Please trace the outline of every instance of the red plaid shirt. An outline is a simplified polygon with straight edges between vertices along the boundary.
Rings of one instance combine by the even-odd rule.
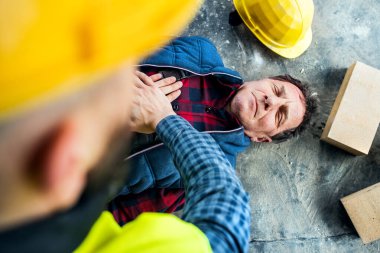
[[[240,126],[237,120],[229,113],[225,109],[225,107],[235,93],[239,85],[228,85],[220,83],[218,81],[214,76],[195,76],[181,80],[183,81],[183,86],[181,89],[181,96],[171,103],[176,114],[184,118],[194,126],[198,131],[229,130],[234,129]]]
[[[134,219],[139,215],[144,212],[161,212],[170,213],[174,212],[183,208],[185,201],[185,194],[184,189],[162,189],[152,188],[144,191],[138,194],[134,194],[122,195],[118,196],[109,203],[108,208],[111,212],[118,223],[121,226]]]
[[[192,76],[181,80],[183,84],[180,97],[171,103],[176,114],[184,118],[188,121],[199,131],[231,130],[241,126],[237,119],[224,109],[236,92],[240,84],[225,84],[221,83],[212,75],[206,76]],[[185,194],[183,189],[159,189],[153,188],[144,191],[138,194],[132,194],[125,196],[119,196],[110,202],[108,208],[113,214],[117,222],[122,225],[134,219],[143,212],[165,212],[170,213],[179,210],[183,207],[185,200]],[[158,73],[158,69],[150,69],[149,71],[145,71],[149,76]]]

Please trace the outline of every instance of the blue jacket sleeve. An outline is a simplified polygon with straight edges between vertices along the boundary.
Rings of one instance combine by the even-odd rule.
[[[174,161],[182,177],[186,193],[186,203],[182,219],[186,221],[192,223],[200,228],[207,236],[214,252],[248,252],[250,216],[249,201],[247,193],[245,192],[230,163],[228,162],[223,153],[210,135],[205,133],[200,133],[193,128],[187,121],[178,116],[169,116],[161,121],[158,125],[156,131],[159,136],[172,152]]]

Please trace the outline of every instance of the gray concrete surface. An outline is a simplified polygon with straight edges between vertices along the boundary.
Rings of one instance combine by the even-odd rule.
[[[369,155],[361,157],[356,157],[320,141],[319,139],[346,70],[354,61],[358,60],[380,69],[380,0],[357,0],[315,1],[315,15],[312,28],[313,32],[313,41],[308,51],[297,59],[288,60],[274,54],[259,42],[244,25],[237,27],[229,27],[228,16],[233,7],[232,0],[206,1],[194,21],[189,26],[184,35],[197,35],[207,37],[215,43],[226,65],[239,71],[246,80],[260,78],[285,73],[289,73],[300,79],[308,82],[318,91],[321,102],[321,112],[312,128],[299,139],[280,144],[254,144],[238,158],[237,170],[251,198],[252,218],[251,230],[252,234],[250,252],[380,252],[380,241],[366,245],[362,244],[339,200],[344,196],[380,181],[380,129],[378,132]]]

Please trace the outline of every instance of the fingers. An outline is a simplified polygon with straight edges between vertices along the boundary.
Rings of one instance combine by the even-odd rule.
[[[167,95],[166,94],[167,99],[171,102],[178,98],[181,94],[181,90],[177,90],[173,92]]]
[[[161,73],[155,74],[151,76],[147,76],[146,74],[139,71],[135,71],[136,76],[135,77],[136,88],[143,88],[147,86],[155,87],[160,89],[162,93],[166,95],[168,100],[171,102],[180,96],[181,93],[179,89],[183,86],[181,85],[183,85],[181,81],[176,82],[176,78],[174,77],[169,77],[162,79],[162,75]],[[159,81],[154,81],[157,80]]]
[[[142,88],[146,85],[136,76],[133,77],[133,82],[136,88]]]
[[[172,77],[168,77],[160,80],[156,82],[155,81],[155,85],[157,85],[159,87],[163,87],[169,85],[170,85],[176,82],[176,79],[173,75]]]
[[[156,82],[162,79],[162,77],[163,77],[161,73],[156,73],[158,74],[151,75],[150,77],[153,82]]]
[[[155,74],[151,76],[148,76],[144,73],[139,71],[135,71],[136,76],[145,84],[151,86],[155,85],[155,86],[159,87],[163,87],[169,85],[170,85],[176,82],[176,78],[173,76],[174,77],[169,77],[162,79],[162,74],[160,73]]]
[[[160,87],[160,90],[166,95],[180,89],[182,86],[183,85],[181,81],[177,81],[179,82],[176,82],[172,84],[166,86]]]
[[[139,71],[135,71],[136,76],[145,84],[149,86],[153,86],[154,84],[154,83],[150,77],[143,73]]]

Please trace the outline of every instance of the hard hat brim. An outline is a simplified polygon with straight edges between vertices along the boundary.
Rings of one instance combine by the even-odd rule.
[[[275,47],[268,44],[264,41],[259,38],[259,40],[271,50],[279,55],[290,59],[298,57],[306,51],[310,45],[312,40],[312,32],[311,27],[305,34],[305,36],[301,39],[292,47],[287,48],[279,47]]]
[[[311,43],[312,39],[312,32],[310,27],[305,33],[303,37],[298,39],[296,43],[292,46],[287,46],[278,44],[277,46],[275,42],[270,40],[261,29],[254,24],[249,16],[248,10],[243,0],[233,0],[235,7],[243,21],[250,31],[267,47],[277,54],[283,57],[288,58],[295,58],[299,56],[307,50]]]

